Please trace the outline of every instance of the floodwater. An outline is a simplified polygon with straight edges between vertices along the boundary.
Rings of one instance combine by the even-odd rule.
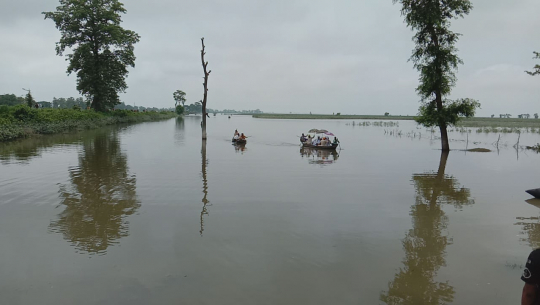
[[[540,206],[523,190],[540,187],[540,154],[512,148],[519,135],[502,134],[498,151],[493,145],[498,135],[450,133],[452,152],[442,156],[436,136],[408,121],[400,121],[398,126],[351,126],[347,121],[321,120],[269,120],[219,115],[208,119],[208,140],[204,146],[200,138],[200,116],[36,138],[0,145],[0,304],[456,304],[518,304],[520,299],[522,269],[529,251],[540,246]],[[298,135],[312,128],[324,128],[339,136],[342,149],[335,153],[300,149]],[[235,128],[249,136],[246,146],[233,146],[230,141]],[[540,141],[539,134],[521,134],[520,144],[533,145]],[[463,152],[464,147],[494,149],[489,153]]]

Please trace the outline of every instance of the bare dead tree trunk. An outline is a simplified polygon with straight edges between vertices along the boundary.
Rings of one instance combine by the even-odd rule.
[[[207,61],[205,62],[204,58],[205,52],[204,37],[202,37],[201,40],[202,45],[201,56],[201,60],[203,68],[204,74],[204,84],[203,82],[204,90],[204,94],[202,102],[202,139],[205,140],[207,139],[206,126],[206,120],[207,114],[206,110],[207,98],[208,87],[207,89],[208,80],[208,77],[211,72],[211,70],[207,71],[207,67],[208,63]]]

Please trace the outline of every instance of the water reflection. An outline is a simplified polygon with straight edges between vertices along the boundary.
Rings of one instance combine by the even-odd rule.
[[[127,216],[136,212],[140,206],[136,194],[136,177],[129,174],[126,155],[122,153],[117,135],[114,131],[108,132],[104,130],[95,135],[95,137],[83,141],[83,150],[79,154],[79,166],[69,168],[71,185],[60,185],[61,206],[65,208],[58,216],[57,220],[51,222],[49,228],[51,232],[61,233],[79,251],[92,254],[104,252],[110,245],[118,243],[118,239],[129,235]]]
[[[246,150],[246,146],[245,142],[244,144],[238,144],[234,143],[233,145],[235,149],[235,152],[238,153],[239,153],[243,154],[247,149]]]
[[[515,217],[519,221],[515,224],[521,227],[520,235],[527,237],[520,237],[520,241],[528,243],[531,248],[535,249],[540,248],[540,217],[536,216],[530,217]],[[540,208],[540,199],[530,199],[525,201],[536,207]]]
[[[203,190],[203,194],[204,194],[202,199],[203,207],[200,216],[200,232],[201,236],[203,235],[204,227],[204,216],[209,214],[207,208],[210,201],[207,199],[208,193],[208,188],[207,173],[206,169],[208,162],[206,155],[206,140],[202,140],[202,145],[201,152],[202,160],[201,165],[202,163],[202,169],[201,174],[202,172]]]
[[[309,164],[317,164],[324,165],[331,164],[338,160],[339,156],[338,152],[334,150],[322,150],[318,149],[306,148],[302,147],[300,150],[300,154],[302,158],[307,157]]]
[[[71,134],[49,135],[29,139],[17,140],[10,142],[0,143],[0,162],[4,164],[12,163],[13,159],[17,163],[28,163],[32,158],[40,157],[43,151],[54,146],[62,145],[66,147],[71,146],[75,146],[80,139],[80,135],[76,133]]]
[[[175,143],[178,144],[184,144],[185,138],[185,130],[184,132],[185,126],[185,121],[183,116],[180,116],[176,118],[175,124],[176,128],[175,135]]]
[[[408,231],[402,242],[405,255],[403,266],[395,276],[394,280],[388,284],[388,290],[381,293],[380,300],[388,304],[445,304],[453,301],[455,290],[448,282],[438,282],[434,280],[439,268],[446,265],[445,256],[446,246],[452,243],[447,234],[448,218],[442,208],[442,204],[449,204],[460,208],[466,205],[474,204],[474,200],[470,199],[470,190],[460,187],[458,181],[453,177],[445,174],[445,170],[448,153],[441,154],[439,167],[437,172],[414,174],[412,178],[416,193],[416,202],[411,207],[411,213],[413,228]]]
[[[104,130],[112,131],[113,130],[117,131],[126,129],[131,127],[127,126],[120,127],[116,126],[112,126],[110,127],[104,127],[97,130],[90,130],[82,132],[72,132],[63,134],[41,135],[26,139],[21,139],[8,142],[0,143],[0,163],[4,164],[8,164],[13,162],[22,164],[29,163],[32,159],[41,157],[42,153],[51,149],[57,149],[59,146],[63,150],[75,148],[84,140],[93,138],[97,133],[101,133]]]

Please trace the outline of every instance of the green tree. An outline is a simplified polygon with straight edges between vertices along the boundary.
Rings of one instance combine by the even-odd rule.
[[[527,74],[534,76],[540,74],[540,65],[538,64],[534,66],[534,71],[530,72],[531,71],[526,71]],[[536,55],[532,58],[535,59],[540,59],[540,52],[532,52]]]
[[[184,112],[184,107],[181,105],[177,105],[175,111],[176,109],[176,113],[179,115],[182,115]]]
[[[20,97],[18,97],[14,94],[6,94],[4,95],[0,95],[0,105],[14,106],[22,103],[24,99]]]
[[[125,92],[127,86],[125,79],[128,73],[127,66],[135,67],[134,45],[141,37],[133,31],[126,30],[120,26],[122,13],[127,13],[122,4],[117,0],[60,0],[60,6],[57,7],[55,12],[44,12],[45,19],[50,19],[54,21],[61,34],[60,40],[56,45],[56,54],[62,56],[67,47],[74,52],[66,56],[69,61],[67,73],[77,72],[77,90],[91,102],[91,107],[98,111],[106,111],[119,103],[118,92]]]
[[[455,71],[458,65],[464,63],[457,55],[456,43],[460,34],[450,31],[450,20],[454,18],[463,17],[469,13],[472,8],[470,0],[393,0],[394,4],[398,2],[402,5],[401,12],[408,26],[417,32],[413,38],[416,46],[410,59],[414,62],[414,66],[420,73],[420,84],[416,90],[421,97],[422,101],[417,122],[427,127],[440,126],[442,151],[450,151],[447,132],[447,126],[455,124],[462,117],[474,117],[475,109],[481,105],[476,101],[471,99],[463,99],[452,101],[444,98],[449,95],[456,80]]]
[[[35,103],[36,103],[30,91],[29,90],[25,98],[25,101],[28,107],[34,107]]]
[[[180,90],[176,90],[173,94],[173,97],[176,102],[175,105],[176,106],[180,103],[184,106],[186,101],[186,97],[185,99],[186,93]]]

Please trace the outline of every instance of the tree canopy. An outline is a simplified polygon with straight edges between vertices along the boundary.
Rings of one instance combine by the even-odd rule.
[[[531,71],[526,71],[527,74],[534,76],[540,74],[540,64],[538,64],[534,66],[534,71],[530,72]],[[540,52],[533,52],[535,56],[534,55],[533,59],[540,59]]]
[[[186,97],[185,99],[186,93],[180,90],[176,90],[173,94],[173,97],[176,102],[175,105],[176,106],[180,103],[184,106],[186,101]]]
[[[61,34],[60,40],[56,45],[57,55],[63,55],[67,48],[73,51],[66,56],[69,63],[67,70],[68,74],[77,72],[77,90],[91,102],[91,107],[99,111],[104,111],[113,107],[120,102],[118,92],[125,92],[127,86],[125,79],[128,73],[127,66],[135,67],[134,44],[139,41],[140,36],[134,32],[121,27],[121,14],[127,13],[124,7],[118,0],[60,0],[60,6],[57,7],[55,12],[43,12],[45,19],[52,19]]]
[[[5,95],[0,95],[0,105],[14,106],[17,105],[22,104],[25,100],[24,98],[20,97],[18,97],[14,94],[3,94]]]
[[[472,6],[470,0],[393,0],[394,4],[399,2],[402,6],[401,12],[408,26],[417,32],[413,37],[416,46],[410,59],[414,63],[414,67],[420,72],[419,85],[416,90],[421,98],[422,105],[420,105],[418,122],[427,126],[439,126],[441,134],[442,151],[449,151],[447,131],[447,126],[454,124],[462,117],[474,116],[475,110],[480,105],[476,100],[464,99],[453,101],[443,98],[449,95],[456,81],[455,71],[462,61],[457,55],[456,43],[460,34],[452,32],[449,28],[451,19],[463,17],[471,12]]]

